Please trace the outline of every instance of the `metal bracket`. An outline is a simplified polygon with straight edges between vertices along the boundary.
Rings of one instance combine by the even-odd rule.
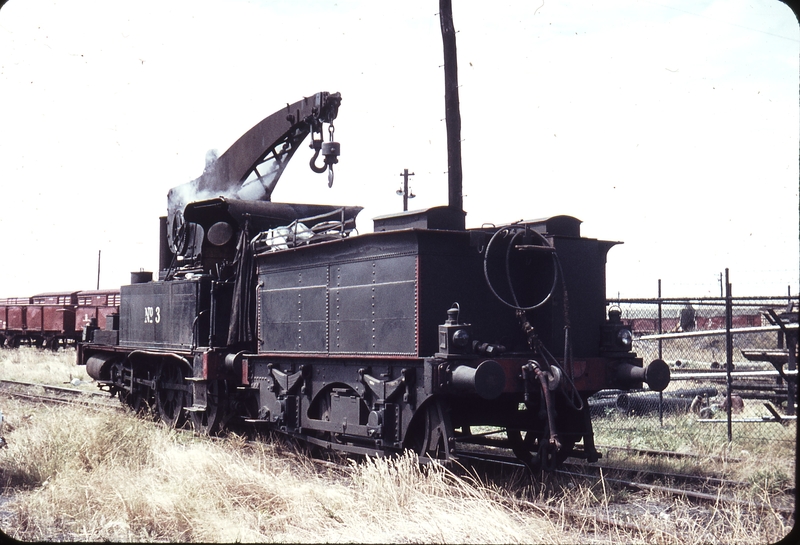
[[[365,385],[376,398],[376,403],[382,404],[390,400],[402,390],[405,390],[403,398],[404,403],[408,401],[408,391],[405,387],[407,383],[413,375],[413,369],[402,368],[401,372],[401,376],[393,380],[388,381],[384,381],[367,374],[364,368],[358,370],[359,381]]]
[[[788,357],[787,365],[789,370],[795,370],[797,366],[795,349],[797,344],[798,334],[796,330],[789,331],[782,319],[775,313],[774,309],[767,309],[768,315],[766,315],[771,323],[778,326],[786,339]],[[781,378],[792,384],[796,384],[797,379],[796,375],[790,376],[786,375],[783,370],[783,365],[773,360],[768,360],[778,372]]]
[[[275,364],[267,364],[276,386],[280,391],[275,392],[276,396],[280,393],[290,394],[302,381],[305,367],[301,366],[300,370],[291,374],[282,372],[273,365]]]

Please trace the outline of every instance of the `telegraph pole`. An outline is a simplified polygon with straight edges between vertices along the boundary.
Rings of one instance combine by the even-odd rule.
[[[408,211],[408,198],[414,198],[415,196],[413,192],[409,192],[408,182],[409,176],[416,175],[413,172],[409,173],[408,169],[404,169],[404,171],[400,174],[404,179],[403,185],[402,189],[397,190],[396,193],[403,196],[403,211]]]
[[[444,58],[446,130],[448,155],[448,179],[449,207],[459,212],[463,211],[462,195],[461,124],[458,88],[458,78],[456,40],[456,32],[454,28],[451,0],[439,0],[439,6],[440,24],[443,42]]]

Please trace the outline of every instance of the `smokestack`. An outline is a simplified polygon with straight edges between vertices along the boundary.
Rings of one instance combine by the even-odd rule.
[[[461,125],[458,90],[458,75],[455,31],[453,21],[451,0],[440,0],[439,5],[440,24],[442,34],[444,55],[445,93],[445,106],[448,156],[448,191],[449,199],[448,206],[452,209],[461,213],[463,209],[462,194],[462,172],[460,135]]]

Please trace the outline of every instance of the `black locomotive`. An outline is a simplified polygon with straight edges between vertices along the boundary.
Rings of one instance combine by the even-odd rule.
[[[78,361],[100,385],[137,410],[150,405],[164,422],[177,427],[189,420],[198,431],[214,434],[233,419],[285,433],[325,449],[376,455],[412,449],[423,459],[453,460],[472,443],[489,443],[511,450],[530,467],[549,469],[571,454],[597,460],[587,397],[600,389],[665,388],[670,379],[667,366],[658,359],[646,368],[631,350],[631,330],[613,309],[606,317],[605,284],[606,253],[616,243],[581,237],[579,220],[566,216],[467,230],[460,205],[375,217],[373,233],[354,235],[358,207],[275,203],[269,198],[289,159],[310,133],[313,170],[332,174],[340,151],[332,132],[342,97],[320,92],[272,114],[246,133],[196,180],[170,190],[167,216],[162,218],[159,280],[140,273],[121,292],[119,319],[86,333],[91,340],[78,346]],[[323,126],[328,125],[330,138],[325,142]],[[489,436],[484,430],[506,431]]]

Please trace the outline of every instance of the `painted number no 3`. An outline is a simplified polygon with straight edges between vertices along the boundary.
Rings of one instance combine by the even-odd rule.
[[[144,323],[148,324],[153,323],[160,323],[160,307],[144,307],[145,314]]]

